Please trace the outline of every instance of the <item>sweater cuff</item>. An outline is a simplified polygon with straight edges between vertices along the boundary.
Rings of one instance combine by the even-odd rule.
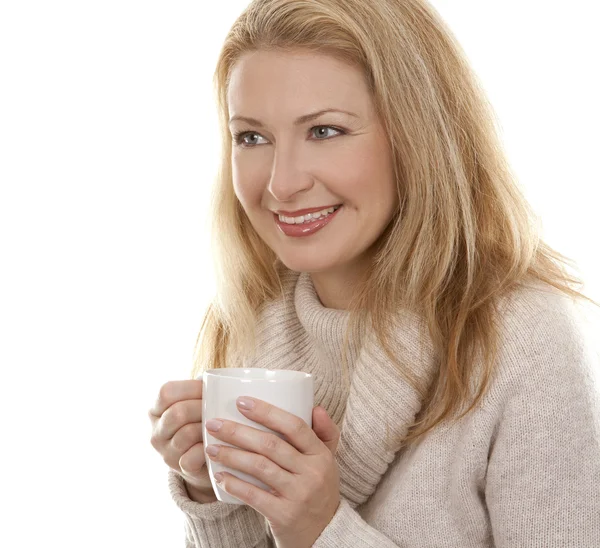
[[[190,499],[183,478],[170,468],[169,473],[169,489],[172,497],[176,504],[185,513],[187,542],[198,548],[238,548],[242,546],[252,547],[266,545],[267,539],[267,523],[264,517],[248,505],[237,505],[218,501],[207,503],[199,503]]]
[[[342,497],[338,508],[332,519],[313,545],[312,548],[397,548],[399,547],[381,533],[366,523],[355,510],[353,510],[346,498]]]

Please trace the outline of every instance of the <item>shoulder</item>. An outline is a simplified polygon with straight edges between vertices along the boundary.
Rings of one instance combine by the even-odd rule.
[[[536,282],[521,286],[502,299],[498,306],[498,315],[497,322],[500,329],[502,343],[504,347],[509,346],[514,350],[529,354],[536,349],[536,345],[549,345],[554,348],[559,347],[567,347],[584,344],[586,340],[582,310],[578,302],[569,296],[555,288],[544,283]]]
[[[540,545],[576,545],[575,537],[589,539],[598,538],[600,500],[597,496],[600,477],[600,462],[598,455],[600,428],[600,394],[598,380],[598,354],[593,349],[575,301],[550,287],[539,285],[517,290],[501,307],[502,336],[497,363],[499,376],[493,384],[488,401],[492,403],[493,420],[487,421],[488,415],[483,414],[491,433],[485,487],[485,501],[494,526],[494,537],[508,545],[524,545],[533,538],[540,539]],[[523,505],[518,504],[519,500],[528,502]]]
[[[565,313],[569,314],[573,313],[576,303],[570,296],[548,284],[540,281],[533,281],[524,283],[515,288],[501,299],[499,305],[499,310],[503,315],[505,320],[509,320],[516,324],[533,319],[545,313]]]
[[[559,385],[576,387],[596,385],[600,367],[598,349],[593,346],[589,331],[586,327],[583,313],[577,301],[549,285],[537,281],[518,288],[500,302],[498,308],[499,341],[497,363],[498,382],[511,392],[520,391],[536,392],[551,391]]]

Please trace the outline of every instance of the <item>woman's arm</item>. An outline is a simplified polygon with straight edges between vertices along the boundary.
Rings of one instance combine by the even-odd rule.
[[[238,548],[242,547],[257,548],[273,548],[273,543],[269,536],[266,521],[262,515],[247,505],[238,505],[230,504],[219,501],[201,503],[191,499],[186,488],[183,478],[173,470],[169,469],[169,488],[172,497],[185,516],[186,548]]]
[[[537,324],[522,353],[522,360],[514,393],[507,402],[497,435],[490,453],[485,494],[496,548],[519,546],[556,546],[583,547],[600,545],[600,397],[598,385],[599,364],[575,317],[565,310],[548,310],[536,318]]]

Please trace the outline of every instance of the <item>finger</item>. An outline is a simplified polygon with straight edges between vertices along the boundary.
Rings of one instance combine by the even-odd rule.
[[[166,441],[170,440],[180,428],[189,423],[200,423],[202,420],[202,400],[186,400],[174,404],[165,411],[159,420],[155,428],[156,436]]]
[[[213,437],[240,448],[267,457],[281,468],[290,472],[299,474],[304,472],[307,464],[303,462],[301,453],[289,443],[273,433],[260,430],[256,428],[232,421],[219,419],[224,425],[217,431],[208,430]]]
[[[246,410],[238,405],[238,409],[248,418],[261,424],[275,431],[285,435],[287,441],[301,453],[307,455],[318,455],[323,453],[325,446],[317,436],[310,426],[301,418],[280,408],[258,399],[254,398],[247,398],[254,402],[254,408]]]
[[[198,445],[203,448],[204,444],[202,438],[202,425],[188,424],[179,430],[171,440],[163,444],[158,450],[166,464],[181,473],[181,469],[179,462],[183,456],[196,445]],[[194,451],[187,458],[194,458]]]
[[[340,429],[329,416],[326,409],[321,406],[313,408],[313,417],[312,426],[313,430],[317,436],[327,447],[332,454],[335,455],[337,451],[337,447],[340,439]]]
[[[208,458],[212,461],[218,462],[235,470],[238,470],[258,479],[273,489],[273,493],[288,494],[295,490],[294,482],[295,475],[284,469],[265,456],[231,447],[218,445],[211,445],[207,449],[213,448],[218,449],[218,453],[215,455],[208,454]]]
[[[163,457],[164,462],[170,467],[178,471],[180,471],[179,462],[182,456],[196,444],[202,445],[202,423],[192,423],[184,426],[178,430],[171,440],[154,445]]]
[[[202,399],[202,388],[203,384],[201,380],[184,380],[182,381],[170,381],[164,384],[159,391],[159,395],[153,407],[149,410],[149,414],[155,417],[161,417],[165,410],[178,401],[198,399]]]
[[[205,460],[204,445],[200,443],[196,444],[180,457],[178,465],[184,475],[194,479],[200,477],[203,473],[203,469],[206,461]]]
[[[281,514],[281,509],[282,499],[275,494],[270,493],[254,485],[242,480],[231,474],[226,472],[222,472],[222,479],[218,482],[220,487],[230,494],[234,496],[244,503],[253,508],[265,517],[270,523],[277,523],[277,516]]]
[[[202,426],[202,422],[194,423],[187,424],[178,430],[168,443],[170,452],[171,451],[177,456],[177,460],[193,446],[198,443],[202,443],[203,439]]]

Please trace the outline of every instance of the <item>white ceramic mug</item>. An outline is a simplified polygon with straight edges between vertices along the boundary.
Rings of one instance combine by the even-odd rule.
[[[237,447],[212,436],[205,426],[207,419],[220,418],[244,424],[266,432],[271,432],[283,439],[283,435],[245,417],[237,408],[236,401],[239,396],[248,396],[262,400],[302,418],[312,429],[312,413],[314,402],[314,388],[312,375],[301,371],[289,370],[275,370],[259,368],[222,368],[206,370],[202,375],[203,385],[203,411],[202,415],[204,447],[214,444]],[[211,460],[205,453],[208,470],[212,485],[218,500],[234,504],[245,504],[237,498],[229,494],[219,487],[214,477],[217,472],[226,471],[242,480],[253,484],[267,491],[272,489],[254,477]]]

